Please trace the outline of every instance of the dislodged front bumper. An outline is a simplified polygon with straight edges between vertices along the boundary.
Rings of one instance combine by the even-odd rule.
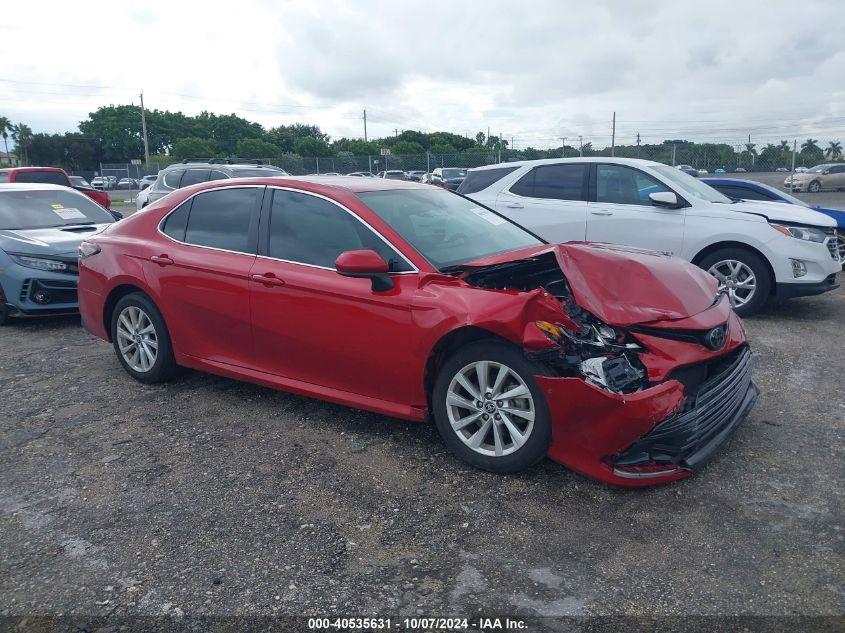
[[[629,487],[652,485],[684,478],[713,455],[745,418],[756,400],[758,392],[751,378],[751,353],[745,345],[714,363],[708,378],[685,393],[685,387],[680,380],[673,379],[632,394],[614,394],[576,378],[537,377],[538,383],[545,393],[553,420],[552,439],[549,456],[574,470],[601,481]]]

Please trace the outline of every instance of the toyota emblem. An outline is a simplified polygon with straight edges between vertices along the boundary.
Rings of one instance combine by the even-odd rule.
[[[708,332],[705,337],[706,346],[710,349],[715,351],[716,350],[721,349],[725,342],[725,331],[724,327],[717,327]]]

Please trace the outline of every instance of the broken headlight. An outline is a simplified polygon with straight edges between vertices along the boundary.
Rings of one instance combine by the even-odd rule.
[[[627,393],[641,388],[645,383],[646,373],[636,356],[643,348],[636,343],[629,341],[626,334],[593,318],[591,323],[584,323],[581,331],[575,333],[561,326],[543,321],[535,323],[547,336],[561,348],[562,352],[559,357],[559,361],[574,374],[583,377],[587,382],[615,393]]]

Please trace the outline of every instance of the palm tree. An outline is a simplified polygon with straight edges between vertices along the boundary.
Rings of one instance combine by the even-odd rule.
[[[8,147],[8,137],[11,130],[11,123],[9,119],[4,116],[0,116],[0,136],[2,136],[4,142],[7,161],[8,161],[11,166],[11,158],[9,154]]]
[[[825,149],[825,154],[828,158],[832,160],[836,160],[840,159],[843,155],[842,146],[841,142],[835,141],[830,141],[829,146]]]
[[[807,139],[803,144],[802,142],[801,148],[802,152],[810,153],[820,149],[818,145],[818,141],[815,139]]]
[[[12,138],[16,141],[18,148],[22,165],[27,165],[27,148],[31,141],[32,137],[32,131],[30,127],[20,122],[19,124],[12,126]]]

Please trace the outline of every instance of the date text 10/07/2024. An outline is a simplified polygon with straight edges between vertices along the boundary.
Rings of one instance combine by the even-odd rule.
[[[417,617],[396,619],[372,617],[368,618],[351,617],[347,618],[308,618],[308,628],[312,630],[389,630],[393,629],[406,630],[465,630],[471,627],[483,631],[506,630],[525,630],[529,627],[524,620],[507,618],[478,618],[471,620],[467,618],[449,618]]]

